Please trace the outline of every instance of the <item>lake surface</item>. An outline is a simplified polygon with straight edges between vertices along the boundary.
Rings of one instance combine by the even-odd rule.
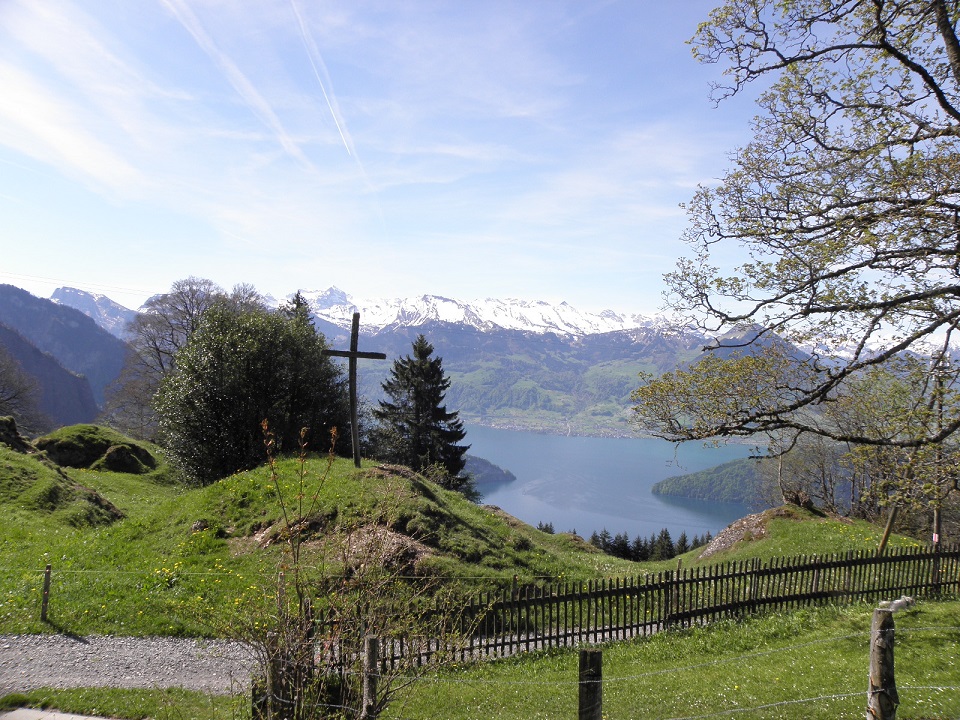
[[[631,539],[639,535],[645,538],[667,527],[674,541],[683,530],[690,537],[717,532],[750,512],[744,504],[720,503],[652,495],[651,486],[664,478],[696,471],[748,456],[750,447],[734,444],[706,449],[700,442],[677,446],[662,440],[647,438],[619,439],[563,436],[468,426],[466,441],[471,445],[470,454],[487,460],[515,474],[516,482],[489,488],[481,488],[484,504],[495,505],[531,525],[549,521],[557,532],[574,530],[584,538],[605,528],[613,535],[626,531]]]

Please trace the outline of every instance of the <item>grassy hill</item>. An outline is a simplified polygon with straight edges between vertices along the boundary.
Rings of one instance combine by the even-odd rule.
[[[511,581],[515,574],[525,583],[539,578],[592,579],[676,568],[677,561],[637,564],[604,556],[573,535],[541,533],[498,510],[477,506],[404,468],[366,464],[359,471],[348,461],[312,457],[302,466],[295,457],[279,460],[272,475],[268,467],[235,475],[203,489],[179,485],[157,449],[89,425],[65,429],[37,444],[46,450],[28,455],[0,446],[0,633],[52,632],[218,636],[234,612],[270,601],[276,574],[283,564],[284,512],[298,514],[297,504],[314,505],[300,525],[308,564],[322,556],[336,572],[349,572],[349,557],[328,549],[336,527],[360,537],[374,531],[390,540],[402,573],[480,589]],[[670,717],[775,704],[775,708],[743,717],[862,717],[862,702],[846,695],[852,687],[862,696],[870,608],[854,608],[807,610],[657,636],[605,649],[605,680],[613,679],[603,705],[610,717]],[[409,688],[386,717],[545,718],[574,716],[576,704],[576,653],[569,650],[445,670]],[[744,519],[705,559],[695,550],[679,559],[685,567],[730,560],[875,548],[880,529],[786,506]],[[244,700],[211,700],[195,694],[168,691],[42,690],[30,694],[30,702],[51,704],[76,713],[97,710],[118,717],[246,717]],[[898,670],[916,687],[956,687],[960,652],[955,626],[960,603],[928,604],[904,616],[903,626],[918,628]],[[900,691],[912,704],[900,717],[956,717],[960,712],[957,695]],[[121,445],[131,446],[127,455],[140,458],[133,473],[109,470],[105,457]],[[49,624],[39,621],[43,567],[53,566]],[[78,468],[58,466],[51,457],[73,457]],[[947,635],[923,635],[932,627],[947,627]],[[892,545],[916,544],[911,538],[894,537]],[[845,697],[815,702],[808,699],[835,695]],[[278,503],[277,481],[287,504]]]
[[[478,506],[404,468],[366,464],[359,470],[345,460],[310,457],[302,467],[295,457],[278,460],[273,477],[268,467],[234,475],[205,488],[189,488],[177,483],[157,449],[94,426],[73,426],[36,441],[43,452],[27,456],[0,444],[0,569],[0,633],[49,631],[36,613],[44,565],[52,565],[51,615],[57,629],[74,632],[210,635],[218,631],[201,616],[264,592],[283,561],[283,510],[277,488],[288,502],[314,503],[303,522],[307,551],[329,563],[334,553],[328,543],[339,532],[388,538],[405,575],[446,579],[479,589],[511,581],[532,582],[539,578],[586,580],[676,567],[676,562],[638,564],[601,554],[575,535],[543,533],[494,508]],[[680,558],[685,566],[735,558],[874,548],[879,532],[869,524],[821,517],[795,509],[765,513],[722,554],[698,561],[699,550]],[[122,447],[136,472],[111,472],[107,459]],[[893,545],[915,542],[907,538],[894,538]],[[57,466],[50,457],[75,467]]]
[[[26,456],[0,444],[0,510],[5,520],[0,529],[0,633],[48,631],[37,616],[42,573],[47,562],[52,565],[51,615],[57,629],[74,632],[210,635],[216,630],[197,616],[205,609],[226,607],[268,585],[282,561],[282,509],[269,467],[237,474],[205,488],[188,488],[174,482],[172,471],[155,449],[88,426],[74,426],[37,442],[44,452]],[[480,507],[403,468],[366,464],[358,471],[350,461],[310,457],[302,469],[295,458],[281,459],[276,466],[279,488],[289,503],[300,495],[317,503],[308,516],[310,551],[318,555],[334,527],[358,534],[370,529],[391,536],[408,573],[425,577],[468,578],[474,583],[561,576],[584,579],[632,572],[631,564],[601,554],[575,535],[543,533],[495,509]],[[114,472],[104,468],[104,456],[119,444],[147,449],[155,461],[152,469],[140,462],[142,472]],[[76,467],[60,467],[48,459],[75,444],[100,447]]]

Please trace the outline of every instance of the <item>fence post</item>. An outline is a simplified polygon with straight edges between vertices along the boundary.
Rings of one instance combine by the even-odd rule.
[[[585,649],[580,651],[579,656],[579,709],[578,720],[602,720],[602,651],[598,649]]]
[[[369,635],[364,638],[363,684],[361,720],[375,720],[378,714],[377,703],[377,682],[379,675],[379,640],[377,636]]]
[[[661,629],[672,626],[673,590],[673,572],[668,570],[663,573],[664,581],[665,582],[664,589],[662,617],[663,617]]]
[[[47,564],[45,567],[42,595],[41,614],[41,621],[46,623],[47,619],[51,577],[51,565]]]
[[[895,720],[899,699],[896,687],[894,669],[894,635],[895,628],[892,610],[877,608],[872,617],[867,718],[874,720]]]

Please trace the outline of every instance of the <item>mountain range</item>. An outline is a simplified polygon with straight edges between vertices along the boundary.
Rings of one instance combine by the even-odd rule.
[[[423,295],[409,298],[375,299],[357,299],[335,286],[324,290],[299,292],[309,305],[314,319],[349,331],[355,311],[361,314],[361,332],[369,335],[406,327],[418,327],[431,323],[456,324],[486,332],[513,330],[536,334],[551,333],[566,337],[576,337],[643,328],[666,328],[663,317],[624,313],[608,310],[597,313],[581,311],[565,302],[556,305],[545,302],[514,299],[483,299],[468,302],[434,295]],[[79,310],[117,337],[124,337],[124,328],[136,313],[105,296],[63,286],[50,295],[53,302]],[[276,308],[282,303],[276,297],[265,296],[266,305]]]
[[[356,300],[335,286],[323,291],[301,291],[301,295],[308,301],[315,317],[344,328],[350,328],[353,313],[360,312],[363,325],[370,333],[403,327],[417,327],[433,322],[457,324],[483,331],[512,330],[534,333],[552,333],[563,336],[581,336],[633,329],[658,324],[657,319],[638,314],[623,314],[608,310],[598,313],[583,312],[564,302],[556,305],[541,301],[486,299],[468,302],[432,295],[424,295],[412,298]]]
[[[629,424],[630,393],[637,387],[639,372],[662,372],[695,358],[705,343],[704,337],[687,329],[671,327],[660,318],[612,311],[584,312],[564,302],[558,305],[539,301],[487,299],[469,302],[431,295],[405,299],[357,300],[336,287],[300,293],[309,303],[315,326],[334,348],[347,348],[353,313],[360,312],[360,350],[384,352],[391,359],[409,354],[416,335],[423,333],[434,347],[452,384],[447,396],[448,409],[459,411],[463,421],[491,426],[586,435],[628,435],[633,432]],[[136,312],[102,296],[71,288],[59,288],[48,301],[9,286],[0,286],[0,324],[11,326],[70,371],[87,379],[99,405],[106,387],[118,375],[126,348],[124,341],[126,325]],[[380,384],[390,372],[391,362],[362,361],[360,365],[360,392],[370,404],[380,397]],[[39,316],[61,319],[45,323],[60,331],[29,335],[23,327],[44,325]],[[89,337],[81,341],[67,332],[68,326],[82,327]],[[107,335],[111,348],[108,357],[93,351],[102,346]],[[86,349],[80,353],[68,351],[70,344]],[[267,303],[277,307],[281,302],[268,296]],[[77,355],[88,355],[87,362],[78,362]],[[5,296],[16,296],[16,302],[5,302]]]
[[[103,404],[107,387],[121,372],[128,350],[126,342],[102,326],[100,318],[92,318],[72,307],[46,299],[38,298],[26,291],[11,285],[0,285],[0,324],[16,334],[46,356],[43,366],[49,366],[48,360],[53,360],[69,373],[85,381],[94,400],[93,411]],[[33,370],[40,367],[39,361],[31,362],[20,361],[26,372],[36,376]],[[44,394],[75,393],[58,385],[58,389],[47,389]],[[15,340],[8,332],[4,345],[9,351]],[[61,421],[60,413],[52,413],[51,420]],[[45,370],[43,376],[50,379],[54,376]],[[89,414],[91,408],[87,407],[80,415]],[[45,384],[42,378],[36,378],[41,386]]]

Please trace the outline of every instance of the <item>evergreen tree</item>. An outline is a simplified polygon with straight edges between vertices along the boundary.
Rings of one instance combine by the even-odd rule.
[[[464,455],[470,446],[458,444],[465,438],[466,434],[457,412],[448,412],[443,402],[450,383],[442,368],[442,357],[432,357],[434,348],[421,333],[412,345],[413,355],[394,361],[390,377],[381,385],[388,399],[379,401],[379,408],[373,411],[379,425],[376,435],[379,456],[383,459],[408,466],[417,471],[422,471],[432,466],[442,466],[450,479],[453,489],[458,489],[470,478],[461,476],[466,461]]]
[[[615,535],[610,543],[609,554],[622,559],[630,559],[630,543],[628,535],[626,532],[622,532]]]
[[[608,553],[612,542],[612,534],[604,527],[599,534],[596,546],[605,553]]]
[[[634,539],[631,543],[631,559],[635,561],[640,562],[648,560],[650,556],[650,548],[648,542],[638,535]]]
[[[675,543],[675,555],[680,555],[689,551],[691,547],[688,537],[685,531],[682,531]]]
[[[674,557],[674,547],[672,539],[668,529],[663,528],[653,541],[651,548],[651,560],[665,560]]]

